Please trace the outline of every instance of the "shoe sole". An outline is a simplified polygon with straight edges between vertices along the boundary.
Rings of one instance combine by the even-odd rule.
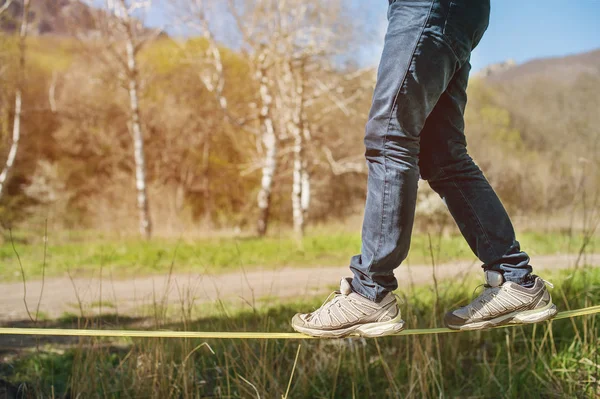
[[[557,307],[552,303],[549,304],[541,308],[525,311],[519,311],[500,316],[494,319],[460,325],[452,325],[448,324],[447,327],[454,330],[460,330],[464,331],[473,330],[480,330],[503,325],[516,324],[531,324],[541,322],[553,318],[557,313]]]
[[[340,338],[352,336],[365,337],[369,338],[386,336],[398,333],[403,330],[405,323],[401,318],[400,311],[397,316],[390,321],[359,324],[342,329],[332,330],[326,330],[314,329],[292,325],[292,328],[296,331],[310,336],[322,338]]]

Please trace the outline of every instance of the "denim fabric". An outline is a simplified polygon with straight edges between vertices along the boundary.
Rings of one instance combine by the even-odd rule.
[[[421,176],[441,196],[473,251],[482,262],[484,269],[502,272],[507,281],[523,283],[531,272],[528,255],[520,250],[512,224],[503,206],[481,171],[467,153],[463,117],[467,99],[466,90],[470,68],[470,53],[476,47],[488,25],[490,8],[489,0],[390,0],[388,11],[388,26],[364,142],[368,167],[367,195],[362,233],[361,254],[352,257],[350,267],[354,275],[352,286],[355,291],[371,300],[378,300],[398,286],[393,271],[408,255],[415,211],[418,181]]]

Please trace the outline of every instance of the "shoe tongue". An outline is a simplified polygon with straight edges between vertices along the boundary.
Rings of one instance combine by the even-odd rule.
[[[488,285],[492,287],[497,287],[501,286],[504,282],[504,278],[502,274],[498,272],[494,271],[485,271],[485,277],[487,284]]]
[[[344,278],[342,278],[340,284],[340,292],[344,295],[348,295],[352,293],[353,291],[351,285],[352,278],[348,277]]]

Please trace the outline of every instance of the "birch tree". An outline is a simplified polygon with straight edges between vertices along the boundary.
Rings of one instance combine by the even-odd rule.
[[[305,110],[305,59],[302,58],[295,65],[294,60],[288,60],[284,65],[284,82],[290,97],[289,99],[288,130],[293,140],[292,149],[293,156],[292,207],[293,226],[294,232],[298,238],[303,237],[305,224],[306,216],[310,202],[310,177],[308,171],[308,161],[305,153],[306,149],[306,143],[310,137],[308,131]]]
[[[226,80],[222,55],[211,25],[209,15],[214,14],[216,2],[204,0],[179,0],[175,5],[175,13],[184,26],[190,30],[199,33],[204,40],[205,49],[198,54],[190,52],[188,48],[182,47],[186,54],[188,61],[198,68],[199,79],[205,89],[213,95],[224,120],[239,128],[256,135],[256,131],[249,122],[257,119],[237,116],[230,108],[230,103],[224,93]],[[202,148],[202,191],[205,209],[204,223],[210,219],[210,206],[211,200],[209,176],[211,145],[213,133],[211,127],[204,132]]]
[[[269,220],[273,182],[277,167],[278,138],[275,130],[272,111],[273,99],[271,92],[271,86],[269,78],[269,56],[268,52],[263,50],[258,55],[255,77],[259,84],[260,102],[259,121],[261,132],[261,141],[263,146],[264,156],[262,164],[262,172],[261,183],[257,199],[259,211],[259,216],[257,222],[257,231],[260,236],[266,235]]]
[[[284,98],[282,102],[289,111],[286,114],[288,130],[292,140],[293,164],[292,169],[292,211],[294,231],[297,237],[302,237],[311,200],[311,182],[309,170],[309,163],[314,160],[309,159],[307,147],[311,145],[310,119],[307,115],[310,104],[325,101],[343,110],[357,97],[346,95],[338,77],[324,84],[323,77],[327,70],[335,70],[334,61],[336,56],[347,50],[347,43],[351,35],[352,26],[345,21],[342,4],[338,1],[329,1],[313,0],[309,1],[287,0],[281,7],[278,13],[279,20],[277,25],[281,31],[276,35],[284,40],[277,47],[283,50],[278,55],[283,70],[282,74],[283,78],[277,93]],[[340,74],[328,74],[333,77]]]
[[[259,88],[259,117],[260,133],[263,155],[261,162],[261,182],[257,198],[259,214],[257,228],[259,235],[264,235],[267,231],[274,180],[278,167],[278,154],[281,144],[290,136],[293,141],[293,179],[292,198],[294,229],[297,235],[301,236],[304,229],[304,222],[310,201],[310,181],[305,154],[305,143],[310,137],[304,109],[305,76],[303,72],[297,73],[295,65],[304,65],[305,61],[320,51],[314,44],[327,37],[328,32],[335,28],[332,24],[327,28],[324,36],[322,26],[311,26],[319,12],[336,5],[317,0],[306,1],[290,0],[279,1],[267,0],[248,0],[241,2],[229,0],[229,10],[235,22],[244,46],[253,57],[251,59],[255,72],[254,76]]]
[[[147,172],[139,94],[140,86],[139,79],[138,56],[144,45],[161,31],[148,32],[136,16],[141,11],[148,10],[152,4],[151,0],[106,0],[105,7],[106,14],[98,14],[96,22],[106,43],[106,53],[100,55],[104,61],[116,66],[116,75],[122,86],[128,93],[129,103],[129,128],[132,136],[135,171],[135,183],[140,232],[145,238],[150,238],[152,234],[152,225],[147,184]]]
[[[210,26],[206,11],[206,3],[217,4],[215,1],[187,0],[186,4],[193,10],[194,20],[186,19],[191,26],[200,29],[209,46],[203,58],[210,61],[210,72],[202,74],[202,81],[205,87],[214,94],[226,118],[235,125],[258,136],[258,149],[262,156],[259,162],[261,173],[260,185],[257,196],[258,215],[256,227],[258,236],[264,236],[267,232],[270,213],[273,183],[277,168],[278,145],[279,141],[273,114],[274,101],[273,94],[273,47],[269,32],[273,30],[275,21],[270,14],[275,9],[263,6],[270,2],[259,0],[246,4],[243,15],[239,13],[236,0],[228,1],[229,11],[242,38],[244,50],[249,54],[248,60],[252,70],[252,77],[258,88],[256,102],[257,115],[249,118],[241,118],[232,114],[229,109],[227,100],[223,93],[225,83],[220,52]],[[258,125],[258,129],[253,129],[253,121]]]
[[[320,0],[301,1],[297,0],[228,0],[228,10],[234,22],[241,41],[242,50],[247,54],[257,88],[256,102],[259,149],[260,158],[258,162],[261,176],[257,199],[258,214],[256,232],[261,236],[266,234],[271,210],[271,201],[275,177],[278,171],[280,148],[290,142],[290,148],[283,151],[293,153],[292,172],[292,207],[294,230],[298,236],[302,236],[311,199],[310,162],[306,149],[311,140],[310,123],[307,114],[307,105],[317,103],[320,99],[344,108],[351,102],[334,82],[323,83],[323,70],[333,71],[333,58],[347,46],[343,44],[349,40],[351,28],[341,11],[343,7],[341,1],[327,2]],[[251,124],[241,125],[240,118],[232,116],[223,93],[224,78],[221,58],[206,10],[206,5],[220,3],[206,0],[181,0],[189,7],[181,9],[189,26],[201,31],[208,44],[206,52],[200,56],[210,65],[202,79],[205,87],[214,94],[228,119],[246,130]]]
[[[150,238],[152,231],[152,227],[149,209],[147,189],[146,166],[144,148],[144,140],[141,126],[138,90],[139,85],[138,80],[137,53],[140,48],[139,43],[135,43],[135,22],[132,23],[131,12],[137,8],[149,6],[149,1],[146,6],[139,2],[134,2],[128,7],[124,0],[115,1],[113,8],[117,17],[120,19],[122,28],[125,33],[125,42],[127,62],[126,76],[130,101],[131,119],[131,126],[134,144],[135,174],[138,208],[140,223],[140,231],[146,238]]]
[[[0,15],[9,8],[13,0],[6,0],[2,6],[0,6]]]
[[[273,44],[266,35],[264,31],[257,35],[256,21],[266,22],[267,26],[273,23],[273,17],[269,18],[270,8],[264,8],[257,4],[253,11],[255,24],[248,26],[244,25],[240,16],[237,12],[234,3],[230,0],[230,9],[246,45],[250,47],[253,54],[250,60],[254,71],[253,75],[258,87],[258,118],[260,133],[259,133],[262,152],[260,188],[257,196],[258,216],[256,229],[259,236],[263,236],[267,233],[271,209],[273,185],[278,166],[277,159],[279,143],[279,139],[274,120],[274,100],[273,93],[274,85],[273,80],[275,55]]]
[[[26,42],[28,31],[28,15],[30,4],[30,0],[23,0],[23,11],[20,28],[19,37],[19,66],[15,95],[15,103],[12,134],[12,140],[8,155],[0,176],[0,199],[5,189],[7,179],[13,167],[17,155],[21,133],[22,99],[26,61]],[[9,0],[0,11],[4,11],[10,4]]]

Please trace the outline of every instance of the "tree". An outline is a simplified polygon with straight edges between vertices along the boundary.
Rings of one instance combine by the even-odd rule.
[[[5,11],[6,11],[11,4],[12,2],[12,0],[6,0],[4,4],[1,6],[0,7],[0,15]]]
[[[19,66],[17,82],[15,94],[15,106],[13,124],[12,140],[9,152],[4,166],[0,175],[0,198],[2,197],[7,179],[13,167],[19,146],[21,134],[22,95],[24,84],[24,78],[26,62],[26,43],[28,27],[28,13],[30,5],[30,0],[23,0],[23,11],[19,36]],[[9,0],[0,10],[3,11],[7,9],[11,2]]]
[[[258,150],[263,154],[259,164],[262,174],[257,199],[259,213],[256,227],[258,236],[263,236],[267,233],[270,211],[273,182],[277,167],[278,139],[273,112],[274,103],[272,78],[274,65],[272,57],[271,41],[264,30],[259,36],[255,35],[255,28],[263,23],[258,20],[271,24],[274,19],[266,19],[268,11],[259,6],[260,0],[255,4],[249,4],[248,14],[242,16],[237,12],[234,0],[229,2],[229,10],[243,39],[244,50],[248,53],[248,61],[251,71],[251,76],[258,89],[255,104],[256,115],[245,118],[234,115],[229,108],[227,99],[224,93],[225,80],[221,52],[211,29],[208,11],[218,3],[214,1],[196,0],[181,0],[179,13],[184,22],[193,29],[200,31],[207,44],[205,51],[200,56],[200,78],[205,88],[214,95],[225,118],[235,126],[257,136],[260,143]],[[252,22],[247,23],[247,19],[252,14]],[[258,124],[257,128],[252,124]]]
[[[175,3],[175,13],[180,21],[192,31],[198,32],[203,40],[200,46],[191,46],[189,41],[182,49],[188,62],[198,68],[199,79],[203,86],[212,96],[221,112],[223,120],[254,135],[257,131],[251,126],[247,118],[241,118],[233,113],[224,92],[226,80],[222,52],[216,40],[210,24],[210,14],[215,12],[214,2],[203,0],[181,0]],[[210,127],[205,131],[202,143],[202,180],[201,187],[204,205],[204,223],[209,222],[212,202],[209,179],[211,147],[215,122],[211,121],[202,121]]]
[[[259,127],[263,153],[261,186],[258,195],[259,214],[257,228],[259,235],[264,235],[267,230],[274,177],[278,169],[278,154],[280,147],[291,139],[293,156],[292,169],[292,209],[294,230],[298,237],[302,237],[311,196],[310,163],[316,161],[308,158],[306,148],[311,139],[310,124],[307,109],[310,104],[317,104],[320,98],[343,108],[357,98],[345,93],[339,85],[345,77],[324,83],[322,77],[335,75],[337,57],[347,50],[352,40],[354,28],[344,13],[345,8],[341,1],[301,0],[274,1],[270,0],[248,0],[242,1],[228,0],[229,9],[243,42],[242,46],[248,53],[259,88]]]
[[[290,95],[292,104],[290,104],[291,108],[290,117],[288,118],[289,130],[293,138],[293,160],[292,207],[293,227],[297,238],[302,238],[304,231],[306,216],[310,202],[310,178],[307,166],[308,164],[305,152],[305,143],[309,138],[305,110],[305,66],[306,58],[300,57],[295,64],[293,59],[285,63],[285,68],[286,82],[292,90],[288,90]]]
[[[274,46],[278,51],[276,55],[280,70],[277,94],[284,109],[281,113],[286,122],[287,131],[292,140],[291,146],[293,155],[292,170],[292,215],[294,231],[298,238],[303,236],[308,211],[311,201],[311,193],[310,164],[316,162],[316,156],[309,157],[317,151],[308,151],[312,138],[310,125],[316,118],[308,118],[309,114],[317,115],[321,110],[314,105],[325,103],[347,114],[349,105],[357,99],[356,93],[363,91],[349,92],[344,89],[344,80],[355,78],[355,73],[344,74],[336,64],[337,59],[348,50],[355,27],[348,23],[342,3],[338,1],[305,0],[287,0],[276,14],[278,30],[276,36],[281,41]],[[365,71],[358,71],[360,75]]]
[[[132,135],[135,166],[135,181],[140,233],[148,239],[152,234],[152,226],[147,185],[146,159],[144,147],[144,136],[142,126],[139,96],[139,79],[138,56],[143,46],[157,36],[160,31],[149,32],[136,16],[139,11],[150,9],[152,2],[148,0],[106,0],[104,12],[96,13],[96,24],[106,42],[106,51],[99,55],[106,63],[116,67],[115,75],[119,80],[123,88],[127,90],[129,101],[129,127]]]

